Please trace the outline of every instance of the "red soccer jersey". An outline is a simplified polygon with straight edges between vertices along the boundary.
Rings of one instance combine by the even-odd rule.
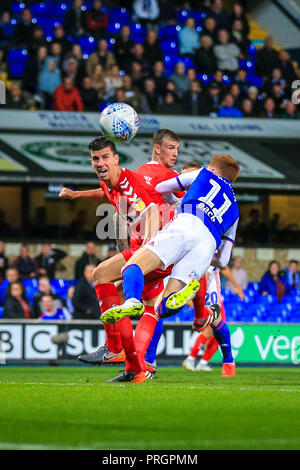
[[[154,161],[150,161],[136,169],[135,172],[136,173],[143,176],[147,184],[150,185],[154,188],[161,182],[178,176],[178,173],[176,171],[166,167],[159,163]],[[181,193],[184,195],[184,192]],[[182,197],[184,196],[179,196]]]

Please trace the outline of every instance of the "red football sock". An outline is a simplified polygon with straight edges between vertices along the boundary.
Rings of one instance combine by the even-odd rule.
[[[114,284],[112,283],[106,283],[102,284],[96,284],[95,287],[96,294],[100,305],[102,313],[114,305],[120,305],[120,300],[118,292]],[[115,324],[104,324],[104,328],[106,332],[106,344],[111,352],[116,353],[120,352],[123,348],[121,340],[120,332]]]
[[[120,333],[122,344],[124,348],[126,356],[126,372],[130,371],[131,372],[140,373],[143,369],[143,365],[140,361],[136,351],[135,346],[133,335],[133,329],[131,321],[129,317],[126,317],[119,321],[118,321],[116,325]]]
[[[196,295],[194,299],[193,298],[193,303],[195,314],[194,320],[197,321],[201,321],[203,318],[203,312],[205,304],[205,297],[207,288],[206,281],[206,276],[204,275],[200,280],[200,289],[198,290]]]
[[[202,357],[203,360],[208,361],[211,359],[217,350],[219,345],[217,341],[214,336],[213,336],[209,338],[206,349]]]
[[[203,333],[202,333],[197,336],[197,337],[189,355],[194,358],[197,358],[197,356],[200,350],[206,343],[208,339]]]
[[[146,369],[146,365],[144,361],[145,355],[151,340],[153,336],[154,332],[158,319],[155,314],[154,306],[145,306],[145,311],[143,315],[140,319],[135,329],[135,335],[134,339],[136,351],[138,355],[140,361],[144,366],[144,372]]]

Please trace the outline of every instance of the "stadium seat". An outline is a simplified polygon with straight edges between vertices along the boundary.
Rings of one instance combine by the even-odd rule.
[[[83,53],[90,53],[94,51],[97,45],[97,43],[95,39],[91,36],[81,36],[78,40],[78,42],[81,47]]]
[[[177,18],[179,26],[180,25],[184,25],[186,20],[190,15],[191,17],[190,12],[189,12],[186,10],[179,10],[177,14]]]
[[[0,318],[4,317],[3,316],[3,312],[4,314],[3,309],[3,308],[4,307],[0,306]]]
[[[171,53],[164,56],[164,64],[167,69],[174,69],[174,68],[179,60],[180,60],[180,58],[179,54],[175,53]]]
[[[1,284],[0,287],[0,306],[3,306],[4,304],[6,293],[7,290],[10,284],[9,283],[6,279],[4,279]]]
[[[11,12],[12,14],[21,15],[23,10],[25,7],[25,3],[23,2],[12,2],[11,5]]]
[[[252,289],[257,292],[258,292],[259,288],[259,283],[257,282],[249,282],[247,287],[248,289]]]
[[[107,11],[107,14],[110,20],[114,22],[118,22],[129,23],[130,21],[130,15],[126,8],[114,8]]]
[[[186,69],[193,68],[194,70],[195,66],[194,62],[191,58],[187,57],[183,57],[182,60],[184,62]]]
[[[23,72],[27,61],[28,59],[28,54],[27,50],[23,49],[11,49],[8,53],[8,58],[7,58],[9,73],[10,77],[16,78],[20,78],[23,76]]]
[[[177,41],[178,39],[178,34],[181,29],[182,28],[178,25],[170,25],[159,29],[159,34],[158,36],[160,41]]]
[[[178,43],[175,41],[164,41],[160,43],[162,50],[163,54],[165,55],[169,53],[173,53],[177,52],[178,54]]]
[[[51,279],[50,282],[50,284],[53,290],[56,294],[60,296],[64,299],[66,298],[67,293],[70,286],[70,282],[68,280],[60,279]]]

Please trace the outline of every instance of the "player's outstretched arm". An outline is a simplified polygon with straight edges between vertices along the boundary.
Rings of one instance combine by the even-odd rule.
[[[167,193],[182,191],[187,189],[191,186],[193,182],[197,177],[201,169],[198,169],[193,171],[179,175],[177,177],[169,179],[160,183],[155,187],[156,191],[163,195],[164,194],[169,194]]]
[[[108,202],[108,200],[103,190],[100,188],[90,190],[76,191],[72,190],[68,188],[65,187],[60,191],[59,198],[72,200],[80,198],[84,198],[96,200],[100,202]]]

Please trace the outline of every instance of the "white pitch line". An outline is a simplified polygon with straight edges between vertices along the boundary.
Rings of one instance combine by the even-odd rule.
[[[165,441],[161,440],[154,441],[148,440],[132,441],[129,439],[126,441],[108,441],[94,442],[88,447],[84,446],[65,446],[53,444],[29,443],[0,442],[0,450],[14,449],[23,450],[52,450],[56,449],[81,450],[87,450],[92,449],[96,450],[131,449],[142,449],[147,450],[147,447],[152,449],[154,448],[175,449],[179,446],[183,446],[188,449],[192,447],[196,447],[200,450],[207,448],[219,449],[224,447],[233,449],[236,447],[244,447],[242,448],[271,446],[282,447],[289,445],[295,446],[295,448],[300,446],[300,438],[286,438],[238,439],[214,439],[210,440],[206,439],[202,440],[200,439],[177,440],[177,439]]]
[[[105,387],[109,386],[114,388],[132,386],[128,384],[119,384],[115,383],[113,384],[109,384],[104,382],[94,383],[64,383],[42,382],[30,382],[0,381],[0,385],[40,385],[61,387],[68,386],[78,387],[85,386],[92,387],[105,386]],[[231,389],[237,390],[235,386],[231,384],[227,386],[212,386],[190,385],[168,384],[158,384],[159,388],[163,388],[167,389],[172,388],[181,389],[188,390],[186,389],[205,390],[222,390],[227,391]],[[252,387],[240,387],[239,389],[240,391],[271,392],[275,392],[290,393],[288,392],[296,393],[300,393],[300,386],[298,389],[286,388],[274,388],[266,386],[260,386],[258,389],[256,385]],[[152,384],[154,382],[149,382]]]

